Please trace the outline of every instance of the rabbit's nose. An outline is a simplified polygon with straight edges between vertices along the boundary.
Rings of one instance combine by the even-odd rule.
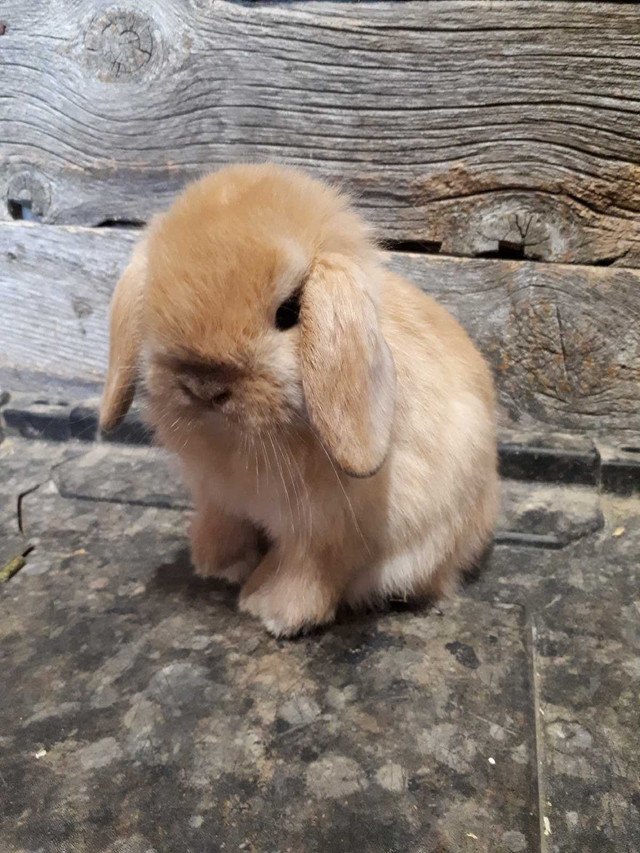
[[[232,397],[231,387],[220,385],[216,390],[210,389],[209,405],[212,407],[220,407]]]
[[[195,381],[183,380],[179,382],[182,389],[192,401],[204,407],[213,409],[222,407],[232,396],[232,392],[230,383],[219,380],[209,379],[205,381]]]
[[[213,360],[205,360],[196,359],[176,361],[174,363],[179,385],[192,402],[209,409],[217,409],[222,407],[233,397],[233,385],[241,378],[241,370],[235,365]]]
[[[208,408],[214,409],[222,407],[231,398],[232,394],[231,386],[230,382],[223,380],[209,378],[201,383],[195,390],[196,395],[204,406]]]

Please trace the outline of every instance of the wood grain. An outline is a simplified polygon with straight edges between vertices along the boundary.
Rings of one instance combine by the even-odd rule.
[[[525,429],[541,423],[589,432],[640,430],[640,273],[636,270],[511,261],[494,261],[395,254],[390,265],[450,309],[491,363],[498,388],[503,426],[516,424]]]
[[[49,388],[48,375],[87,382],[101,383],[105,372],[108,337],[108,306],[112,291],[138,234],[134,231],[119,229],[90,229],[79,227],[59,227],[22,223],[11,224],[1,223],[0,228],[0,361],[6,375],[11,368],[20,380],[16,387],[22,391],[24,384],[20,374],[25,370],[41,374],[40,389]]]
[[[499,392],[501,425],[526,429],[546,425],[589,433],[640,430],[640,271],[624,268],[604,268],[512,261],[465,259],[395,253],[390,256],[390,265],[446,305],[459,320],[492,364]],[[108,301],[138,234],[126,229],[96,229],[11,223],[0,225],[0,341],[0,377],[21,371],[19,388],[28,387],[23,373],[37,373],[42,389],[44,376],[54,376],[54,382],[90,385],[101,381],[106,367]]]
[[[345,184],[384,237],[394,241],[426,241],[429,249],[457,255],[499,255],[551,261],[636,266],[640,261],[640,8],[628,3],[581,3],[532,0],[350,3],[332,2],[243,3],[226,0],[139,0],[132,12],[105,0],[5,0],[1,14],[7,30],[0,38],[0,218],[24,213],[44,222],[95,225],[106,220],[145,220],[189,180],[214,166],[233,160],[274,159],[305,167],[317,174]]]

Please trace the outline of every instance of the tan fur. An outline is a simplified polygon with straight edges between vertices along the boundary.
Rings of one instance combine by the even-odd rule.
[[[271,165],[227,167],[192,186],[147,231],[145,248],[117,286],[113,307],[110,365],[100,422],[111,427],[123,416],[132,394],[135,364],[147,393],[149,418],[163,444],[178,455],[196,507],[191,546],[199,573],[241,583],[240,608],[259,617],[275,635],[287,635],[332,620],[339,602],[357,604],[433,591],[441,595],[454,588],[460,571],[475,561],[491,533],[497,509],[496,448],[491,377],[480,355],[448,312],[408,283],[387,271],[366,227],[339,194],[299,172]],[[277,306],[302,286],[300,324],[284,332],[274,328]],[[265,532],[271,547],[261,558],[257,532]]]
[[[107,430],[112,429],[125,415],[130,406],[134,396],[137,365],[141,340],[139,325],[140,312],[146,278],[147,261],[146,244],[144,240],[135,250],[129,263],[115,289],[112,300],[110,324],[110,341],[109,364],[100,414],[100,428]]]
[[[370,476],[382,465],[387,454],[393,421],[395,392],[395,370],[392,357],[380,330],[377,314],[377,301],[370,298],[371,284],[380,277],[379,271],[359,265],[340,255],[328,255],[311,270],[304,287],[301,321],[301,364],[306,405],[312,421],[340,468],[355,476]]]

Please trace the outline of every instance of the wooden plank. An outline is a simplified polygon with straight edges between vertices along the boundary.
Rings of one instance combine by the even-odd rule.
[[[636,270],[511,261],[494,261],[395,254],[391,265],[451,310],[493,366],[499,393],[503,425],[516,424],[523,428],[544,424],[590,432],[640,430],[640,273]]]
[[[310,168],[316,174],[345,183],[384,237],[396,241],[424,241],[446,254],[510,256],[564,262],[636,265],[640,262],[640,11],[635,4],[460,0],[351,3],[333,2],[243,3],[226,0],[142,0],[129,12],[104,0],[5,0],[1,13],[7,30],[0,38],[0,200],[0,218],[25,213],[48,223],[96,224],[110,219],[145,220],[189,180],[216,165],[235,160],[271,158]]]
[[[396,253],[390,256],[390,265],[443,303],[455,314],[493,365],[499,390],[501,425],[528,429],[546,425],[587,432],[640,430],[640,271],[624,268],[603,268],[511,261],[466,259]],[[4,307],[0,317],[0,369],[7,375],[16,367],[76,383],[100,382],[106,366],[108,300],[136,237],[136,232],[122,229],[94,229],[13,223],[0,226],[0,304]]]
[[[113,288],[138,235],[136,231],[121,229],[90,229],[72,226],[64,228],[23,223],[2,223],[0,227],[0,362],[7,376],[10,371],[34,371],[44,377],[48,375],[89,383],[100,383],[104,376],[108,346],[108,305]],[[43,382],[41,389],[50,387]]]

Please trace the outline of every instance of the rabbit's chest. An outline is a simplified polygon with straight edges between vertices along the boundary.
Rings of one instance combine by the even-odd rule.
[[[194,493],[230,513],[249,519],[267,530],[276,537],[284,526],[288,528],[297,524],[302,510],[303,485],[290,461],[276,453],[267,453],[256,446],[243,453],[235,453],[229,450],[211,451],[204,456],[200,455],[183,460],[185,481]]]

